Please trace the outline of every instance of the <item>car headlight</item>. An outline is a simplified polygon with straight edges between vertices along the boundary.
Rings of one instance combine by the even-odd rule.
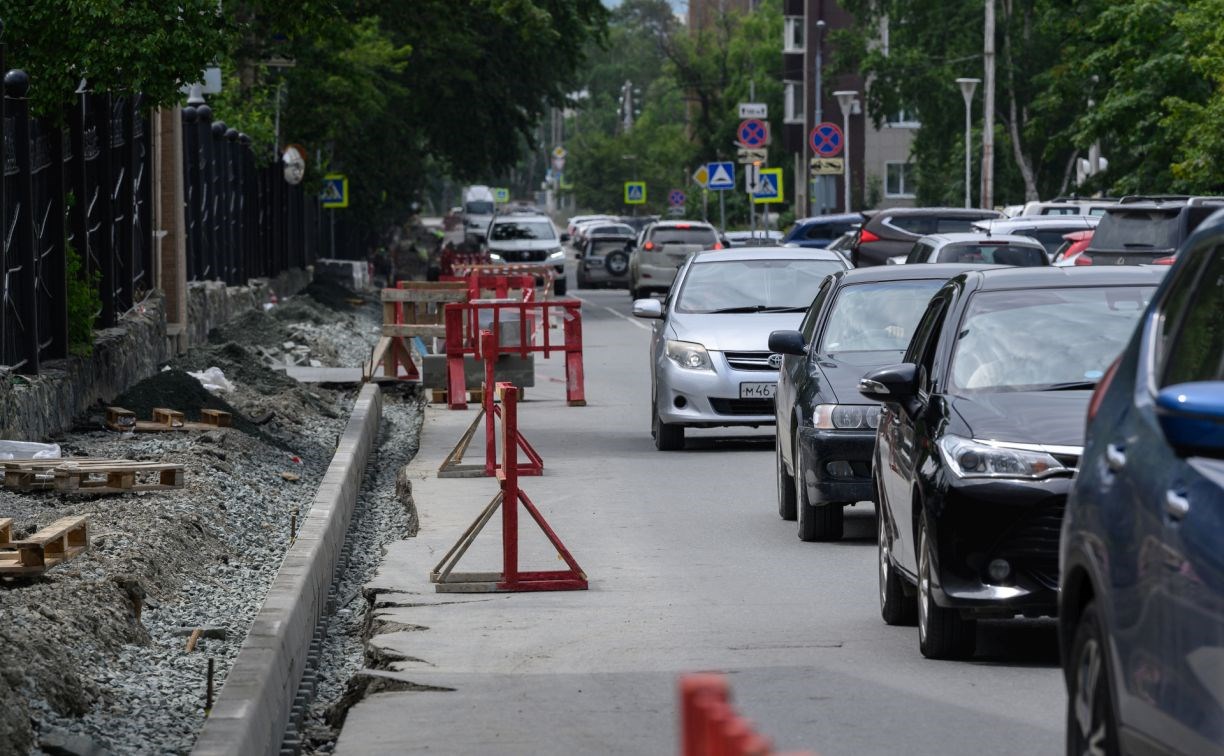
[[[681,368],[696,370],[713,370],[709,355],[705,347],[699,343],[673,340],[667,340],[665,347],[666,356]]]
[[[558,248],[552,251],[551,251],[547,258],[550,260],[563,260],[565,256],[562,248]]]
[[[880,405],[848,405],[822,404],[815,407],[813,415],[814,427],[818,429],[877,429],[880,415]]]
[[[503,258],[499,253],[493,252],[489,252],[488,256],[491,262],[503,262]]]
[[[1007,478],[1036,479],[1058,474],[1070,474],[1072,470],[1066,467],[1051,455],[1046,452],[1011,449],[948,434],[940,440],[938,445],[945,462],[955,475],[964,478]]]

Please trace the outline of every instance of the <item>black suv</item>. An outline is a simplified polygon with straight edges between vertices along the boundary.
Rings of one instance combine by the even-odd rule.
[[[1224,205],[1224,197],[1144,196],[1123,197],[1118,205],[1106,209],[1089,246],[1077,260],[1076,265],[1122,265],[1171,264],[1176,251],[1201,223]]]
[[[849,257],[855,268],[885,264],[890,257],[906,255],[920,237],[928,235],[972,231],[972,224],[977,221],[1003,218],[1002,213],[992,210],[956,208],[890,208],[892,209],[864,212],[867,220],[863,223],[851,244]]]

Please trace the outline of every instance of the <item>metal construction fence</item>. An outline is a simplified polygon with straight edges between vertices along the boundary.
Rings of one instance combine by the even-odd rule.
[[[0,372],[38,373],[41,362],[68,356],[68,248],[77,253],[82,281],[97,280],[100,303],[93,328],[109,328],[159,284],[154,278],[153,131],[156,123],[141,95],[97,94],[83,88],[75,93],[75,101],[59,122],[31,117],[28,96],[31,84],[26,73],[15,69],[4,75],[4,96],[0,99],[3,151],[3,180],[0,184],[0,227],[3,231],[0,288]],[[261,165],[244,135],[213,118],[207,104],[183,107],[182,157],[187,281],[220,280],[232,285],[314,263],[319,235],[319,201],[301,185],[289,185],[279,165]],[[0,46],[0,70],[5,70],[3,50]]]

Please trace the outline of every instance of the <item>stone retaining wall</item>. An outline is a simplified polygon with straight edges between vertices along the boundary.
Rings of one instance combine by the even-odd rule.
[[[189,293],[189,327],[178,339],[168,337],[164,300],[156,293],[120,318],[118,326],[96,332],[92,357],[43,362],[38,376],[0,373],[0,438],[40,441],[71,428],[74,419],[100,400],[107,401],[151,375],[173,356],[176,345],[182,349],[206,341],[209,330],[267,301],[272,291],[284,298],[303,289],[311,281],[311,270],[292,270],[272,279],[254,279],[249,286],[230,287],[214,282],[192,284]]]

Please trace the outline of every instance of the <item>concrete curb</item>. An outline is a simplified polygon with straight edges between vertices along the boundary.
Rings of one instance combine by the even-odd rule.
[[[370,452],[376,443],[381,416],[382,398],[378,387],[369,383],[361,389],[335,455],[319,487],[310,510],[298,530],[296,541],[288,550],[261,609],[255,619],[191,753],[200,755],[225,754],[242,755],[279,753],[315,629],[323,611]]]

